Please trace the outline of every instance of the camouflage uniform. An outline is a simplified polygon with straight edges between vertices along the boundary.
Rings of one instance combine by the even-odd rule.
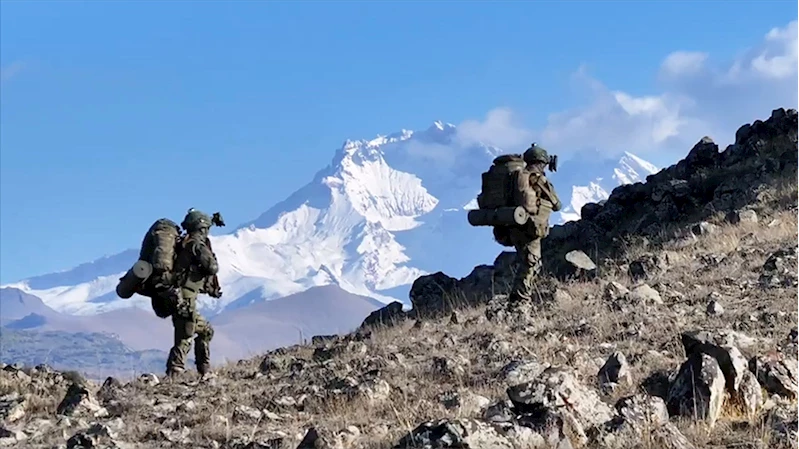
[[[199,293],[204,292],[204,287],[209,277],[213,277],[218,271],[218,263],[216,257],[207,244],[208,231],[211,224],[211,218],[199,211],[191,210],[181,225],[189,233],[181,243],[176,262],[177,279],[180,295],[176,310],[172,317],[174,329],[174,346],[171,348],[167,362],[167,374],[172,375],[185,371],[185,359],[192,344],[191,338],[196,334],[194,349],[196,366],[199,374],[206,374],[210,369],[210,345],[214,332],[212,326],[196,311],[196,300]]]
[[[524,207],[531,216],[531,221],[523,227],[509,229],[509,239],[516,249],[517,257],[517,267],[510,300],[530,300],[535,292],[535,281],[541,269],[541,239],[548,235],[549,229],[549,216],[551,212],[560,210],[562,205],[551,183],[544,175],[544,169],[549,161],[549,156],[543,148],[534,145],[524,153],[523,157],[527,165],[521,172],[517,179],[517,202]]]

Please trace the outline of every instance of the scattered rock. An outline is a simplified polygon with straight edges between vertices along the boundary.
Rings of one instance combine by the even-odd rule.
[[[715,358],[700,352],[692,354],[681,367],[676,378],[670,388],[667,398],[667,406],[670,414],[694,417],[705,420],[711,429],[715,424],[721,412],[724,400],[725,377]]]
[[[366,318],[361,325],[361,327],[384,325],[393,325],[405,319],[406,315],[403,309],[403,304],[397,301],[394,301],[379,309],[370,313]]]
[[[457,279],[448,276],[441,272],[438,272],[433,274],[419,277],[413,283],[409,294],[413,309],[419,316],[435,315],[452,309],[452,304],[457,288]]]
[[[521,414],[528,413],[539,413],[544,408],[560,411],[567,412],[579,423],[583,426],[594,426],[602,424],[612,419],[614,414],[611,408],[601,401],[596,393],[580,384],[575,377],[571,369],[564,367],[549,367],[542,372],[536,380],[509,387],[507,393],[516,411]]]
[[[21,443],[27,439],[27,435],[23,432],[18,430],[12,430],[6,427],[0,426],[0,447],[11,447]]]
[[[662,426],[669,422],[669,415],[665,402],[660,398],[641,394],[620,399],[616,405],[619,414],[626,422],[640,430]]]
[[[629,290],[623,285],[615,281],[611,281],[605,286],[603,294],[603,299],[609,302],[614,302],[619,300],[623,298],[629,294]]]
[[[717,316],[723,314],[724,309],[720,302],[714,299],[708,303],[706,311],[708,315]]]
[[[382,379],[369,379],[358,385],[357,390],[362,396],[366,397],[367,400],[372,403],[384,401],[390,398],[392,389],[389,383]]]
[[[261,420],[262,416],[262,412],[259,410],[248,406],[242,405],[238,405],[234,410],[233,416],[234,420],[238,421],[253,422],[257,422]]]
[[[665,271],[668,266],[668,257],[662,253],[656,254],[647,254],[642,256],[631,262],[628,267],[628,273],[633,280],[636,281],[642,280]]]
[[[776,445],[783,445],[786,447],[796,447],[797,438],[799,437],[799,431],[797,423],[797,408],[795,404],[789,405],[780,404],[770,409],[765,415],[763,420],[767,427],[771,429],[773,437],[772,442]]]
[[[619,385],[631,385],[631,375],[626,357],[620,352],[614,352],[607,360],[599,371],[598,376],[599,383],[602,388],[612,391]]]
[[[634,287],[630,292],[628,296],[630,300],[636,303],[662,305],[663,302],[659,293],[647,284],[641,284]]]
[[[461,377],[466,374],[466,369],[470,364],[469,360],[461,356],[456,356],[455,358],[433,357],[433,368],[434,372],[447,377]]]
[[[510,422],[514,419],[515,415],[512,402],[508,400],[504,400],[488,406],[483,413],[483,417],[486,421],[496,423],[506,423]]]
[[[75,433],[67,442],[67,448],[72,448],[77,449],[107,447],[111,448],[124,449],[131,447],[131,445],[117,441],[118,434],[125,426],[124,422],[119,418],[103,423],[94,423],[86,430]]]
[[[759,279],[760,284],[766,287],[778,288],[781,287],[795,287],[797,284],[797,247],[791,246],[772,253],[763,265],[761,275]]]
[[[339,431],[332,431],[328,429],[320,427],[312,427],[308,429],[296,449],[318,449],[323,448],[327,449],[342,448],[351,448],[362,435],[360,428],[353,426],[349,426]]]
[[[195,411],[197,407],[194,401],[190,400],[177,406],[176,410],[183,413],[189,413]]]
[[[439,399],[446,408],[457,410],[460,416],[467,417],[474,417],[480,415],[490,404],[490,400],[484,397],[468,391],[459,392],[451,391],[442,395]]]
[[[564,289],[559,288],[554,290],[553,297],[553,302],[562,304],[570,302],[573,299],[569,293]]]
[[[265,356],[259,366],[259,370],[261,373],[280,372],[288,370],[296,360],[292,357],[286,355],[276,354],[271,354],[266,356]]]
[[[694,449],[694,447],[680,431],[670,422],[666,406],[661,398],[643,395],[639,395],[621,398],[615,405],[620,415],[605,426],[605,432],[598,437],[602,447],[608,449],[625,449],[638,446],[644,441],[655,447],[665,449]]]
[[[176,429],[169,429],[163,428],[159,430],[159,434],[160,434],[162,438],[172,443],[181,444],[190,444],[192,439],[188,438],[192,431],[187,427],[183,427],[178,430]]]
[[[737,391],[743,378],[744,373],[747,371],[747,362],[737,347],[726,342],[722,336],[702,331],[685,332],[681,336],[681,340],[686,354],[689,358],[692,354],[701,353],[707,354],[715,359],[724,375],[726,388],[731,394]]]
[[[729,212],[726,216],[726,220],[732,224],[747,223],[758,223],[758,216],[754,210],[737,210]]]
[[[57,413],[62,415],[74,417],[103,417],[108,415],[107,410],[101,406],[85,387],[74,383],[70,385],[65,396],[57,408]]]
[[[396,449],[478,448],[507,449],[514,449],[518,447],[543,447],[544,439],[530,430],[519,426],[511,425],[500,427],[476,420],[437,420],[423,423],[401,439],[393,448]]]
[[[694,235],[708,235],[717,232],[718,228],[717,226],[711,223],[703,221],[693,226],[691,230]]]
[[[501,376],[508,386],[512,386],[532,381],[536,379],[549,365],[533,360],[519,361],[521,360],[516,360],[510,362],[501,369]]]
[[[757,414],[764,401],[762,388],[755,375],[749,371],[745,371],[737,391],[733,393],[733,400],[739,403],[749,419],[753,419]]]
[[[796,359],[787,362],[783,357],[777,354],[772,354],[767,356],[758,356],[751,358],[748,365],[750,371],[754,373],[759,382],[769,393],[776,394],[789,399],[795,399],[799,390],[799,385],[797,382],[797,363]]]
[[[565,260],[571,265],[573,274],[580,276],[579,275],[595,273],[597,267],[591,258],[582,251],[578,250],[569,251],[565,256]]]
[[[158,398],[155,402],[151,409],[154,415],[161,418],[168,418],[173,416],[177,409],[177,404],[164,398]]]
[[[0,398],[0,421],[8,423],[12,423],[21,419],[24,415],[25,417],[27,401],[17,392],[13,392],[1,397]]]
[[[139,380],[143,383],[147,385],[152,385],[150,386],[158,385],[160,381],[157,375],[153,373],[145,373],[140,376]]]

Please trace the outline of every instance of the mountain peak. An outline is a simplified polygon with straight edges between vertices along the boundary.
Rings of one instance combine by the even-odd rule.
[[[603,155],[598,149],[588,149],[579,152],[563,163],[564,171],[551,174],[557,189],[561,181],[567,186],[571,187],[570,201],[560,214],[561,223],[579,219],[582,206],[588,203],[595,203],[607,198],[614,188],[620,185],[646,181],[646,176],[657,172],[658,168],[652,164],[629,152],[625,152],[615,157]]]
[[[457,127],[456,126],[450,123],[444,122],[440,120],[437,120],[433,122],[433,124],[428,128],[428,132],[429,131],[435,132],[435,130],[442,131],[446,131],[453,130]]]
[[[625,151],[623,157],[618,161],[621,163],[628,163],[627,159],[628,159],[645,170],[652,174],[656,173],[659,169],[654,165],[629,152]]]

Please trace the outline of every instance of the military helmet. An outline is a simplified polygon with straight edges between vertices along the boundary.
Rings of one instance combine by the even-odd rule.
[[[547,164],[551,161],[547,152],[543,147],[539,146],[534,142],[530,147],[530,148],[525,151],[523,155],[523,160],[528,164],[530,164],[538,162]]]
[[[191,207],[188,212],[180,226],[189,232],[198,230],[204,228],[210,228],[212,223],[211,217],[204,213]]]

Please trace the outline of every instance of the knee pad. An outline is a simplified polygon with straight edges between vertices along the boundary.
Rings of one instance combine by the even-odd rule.
[[[209,342],[211,341],[214,335],[214,330],[213,328],[210,324],[206,324],[206,325],[202,332],[197,334],[197,339],[202,341]]]
[[[180,326],[182,331],[183,339],[189,339],[189,342],[195,330],[195,325],[193,321],[184,319],[179,321],[181,322],[176,323],[176,326]]]

